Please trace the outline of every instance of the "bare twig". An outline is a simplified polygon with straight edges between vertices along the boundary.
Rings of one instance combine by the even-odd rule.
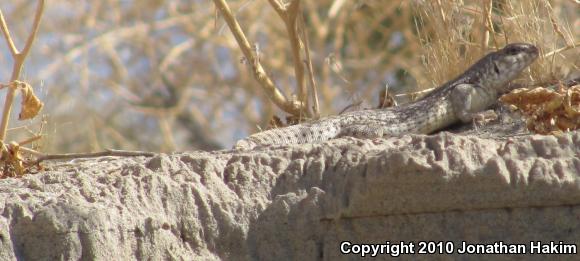
[[[41,18],[43,13],[45,0],[39,0],[37,7],[31,32],[22,51],[17,50],[12,39],[2,12],[0,11],[0,27],[3,33],[5,39],[8,45],[14,61],[13,69],[10,82],[18,80],[25,60],[30,50],[37,33]],[[6,96],[0,126],[0,142],[5,140],[12,104],[16,93],[16,89],[10,87]]]
[[[300,20],[300,24],[303,40],[304,38],[304,46],[308,76],[312,94],[313,105],[312,110],[313,108],[313,116],[317,119],[320,115],[319,99],[318,94],[317,87],[314,75],[312,61],[310,55],[308,36],[305,30],[303,21],[305,21],[301,14]]]
[[[0,9],[0,26],[5,39],[6,40],[9,47],[9,49],[12,55],[13,56],[17,55],[18,52],[12,39],[4,17],[2,12]]]
[[[57,71],[65,64],[74,60],[86,53],[92,48],[98,47],[104,44],[115,45],[116,43],[128,38],[135,38],[141,36],[147,32],[153,30],[163,30],[177,25],[190,24],[192,15],[191,13],[185,13],[163,20],[159,20],[147,23],[143,22],[129,26],[117,27],[91,39],[69,50],[64,54],[45,67],[39,73],[38,78],[48,78]]]
[[[299,101],[305,103],[306,107],[308,106],[307,91],[304,81],[304,65],[301,58],[300,51],[302,45],[297,31],[298,27],[297,17],[299,17],[300,9],[300,0],[292,0],[287,6],[283,6],[278,0],[269,0],[269,2],[280,16],[284,22],[287,30],[291,46],[294,65],[295,76],[298,87],[298,97]]]
[[[543,55],[544,58],[550,57],[551,56],[562,52],[567,50],[576,48],[580,46],[580,40],[579,42],[573,43],[570,45],[565,46],[561,48],[557,49]]]
[[[414,96],[419,96],[419,95],[428,93],[434,90],[436,88],[430,88],[419,91],[407,93],[397,94],[393,96],[397,97],[401,97]]]
[[[256,56],[249,42],[245,36],[239,24],[229,8],[225,0],[212,0],[224,18],[236,40],[242,52],[251,65],[255,80],[257,80],[271,100],[280,108],[286,112],[296,116],[307,111],[304,103],[294,103],[288,100],[279,90],[267,74]]]
[[[443,11],[441,0],[437,0],[437,6],[440,13],[441,20],[445,25],[447,22],[447,18],[446,18],[444,10]]]
[[[493,29],[492,19],[491,18],[493,6],[493,0],[487,0],[486,3],[482,3],[485,16],[481,16],[484,21],[482,21],[483,25],[483,37],[481,45],[481,49],[482,55],[487,50],[489,42],[490,35],[490,31],[494,30]]]
[[[39,140],[43,137],[45,136],[43,135],[38,135],[31,137],[17,143],[21,146],[34,142]]]
[[[107,156],[132,157],[144,156],[145,157],[152,157],[158,154],[152,152],[136,151],[120,150],[108,149],[102,152],[84,153],[77,153],[55,154],[45,154],[37,158],[38,159],[32,163],[37,164],[43,161],[50,160],[66,160],[84,158],[91,158]],[[28,152],[28,150],[25,151]]]

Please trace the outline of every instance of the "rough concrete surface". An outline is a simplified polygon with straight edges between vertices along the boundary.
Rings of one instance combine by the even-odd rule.
[[[345,138],[319,144],[279,146],[246,151],[225,151],[164,154],[151,158],[128,158],[108,157],[59,163],[40,173],[23,177],[0,180],[0,260],[355,260],[360,254],[341,255],[340,250],[341,241],[348,241],[355,244],[388,242],[392,245],[414,243],[417,253],[420,241],[430,241],[454,247],[454,255],[399,255],[404,259],[460,259],[465,260],[494,259],[578,259],[577,255],[529,255],[529,241],[537,241],[579,245],[580,239],[580,132],[551,136],[527,135],[512,138],[494,139],[445,132],[433,135],[408,135],[397,138],[369,140]],[[463,240],[470,244],[499,242],[527,245],[528,255],[490,256],[457,254]],[[389,259],[391,254],[380,254],[379,259]]]

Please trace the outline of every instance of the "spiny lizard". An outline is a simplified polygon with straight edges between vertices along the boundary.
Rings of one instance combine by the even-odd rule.
[[[234,148],[246,150],[262,145],[311,143],[324,141],[344,136],[351,136],[361,138],[375,138],[385,136],[395,136],[409,133],[428,134],[446,127],[458,121],[469,122],[479,113],[483,111],[495,103],[499,95],[509,91],[508,83],[533,62],[539,55],[539,49],[532,44],[522,43],[507,44],[503,49],[489,53],[456,78],[444,84],[432,92],[415,102],[401,106],[388,108],[356,111],[283,128],[269,130],[252,135],[237,142]]]

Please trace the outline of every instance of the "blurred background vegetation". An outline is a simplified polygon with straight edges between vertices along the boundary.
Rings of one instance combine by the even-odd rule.
[[[36,132],[42,124],[45,136],[37,145],[41,152],[85,152],[114,148],[132,150],[164,151],[229,148],[237,140],[266,127],[275,114],[285,120],[285,114],[271,102],[254,78],[248,64],[224,20],[211,0],[111,0],[89,1],[49,0],[47,4],[37,39],[27,60],[22,79],[31,84],[45,105],[41,117],[31,121],[19,122],[13,121],[7,139],[13,140],[26,133],[23,127]],[[579,4],[574,0],[533,1],[442,1],[319,0],[301,2],[299,35],[307,38],[313,78],[317,87],[321,115],[336,114],[348,106],[356,105],[360,108],[376,107],[387,83],[393,93],[406,93],[433,87],[466,68],[457,65],[456,60],[467,59],[467,64],[482,56],[481,51],[465,59],[465,48],[480,47],[481,40],[471,34],[472,28],[483,24],[484,2],[493,4],[494,25],[520,19],[501,14],[508,2],[538,3],[537,9],[546,11],[532,15],[545,27],[553,27],[552,17],[561,26],[561,36],[555,29],[551,35],[539,35],[531,41],[553,50],[578,42],[580,32]],[[237,1],[231,0],[227,2],[268,75],[290,101],[297,92],[292,50],[284,22],[268,1],[248,0]],[[22,45],[32,23],[36,2],[32,0],[1,1],[0,6],[18,47]],[[0,41],[0,82],[8,81],[12,62],[4,41]],[[566,62],[573,65],[543,70],[564,75],[578,68],[578,48],[572,48]],[[439,38],[457,42],[457,48],[441,47],[435,51],[433,37],[439,33]],[[520,36],[513,36],[509,39],[490,38],[490,48],[503,46],[504,41],[526,40],[525,32]],[[432,17],[437,17],[459,37],[435,25]],[[444,73],[442,67],[450,67]]]

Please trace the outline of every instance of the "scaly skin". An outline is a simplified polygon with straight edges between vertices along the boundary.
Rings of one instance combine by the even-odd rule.
[[[396,136],[409,133],[428,134],[446,127],[458,121],[469,122],[478,113],[483,111],[495,103],[499,95],[507,92],[506,86],[538,57],[539,53],[538,48],[533,45],[524,43],[507,44],[503,49],[486,55],[455,79],[446,83],[414,103],[391,108],[356,111],[283,128],[269,130],[252,135],[237,142],[234,148],[246,150],[259,146],[281,144],[298,144],[320,142],[344,136],[351,136],[361,138],[373,138],[385,136]]]

